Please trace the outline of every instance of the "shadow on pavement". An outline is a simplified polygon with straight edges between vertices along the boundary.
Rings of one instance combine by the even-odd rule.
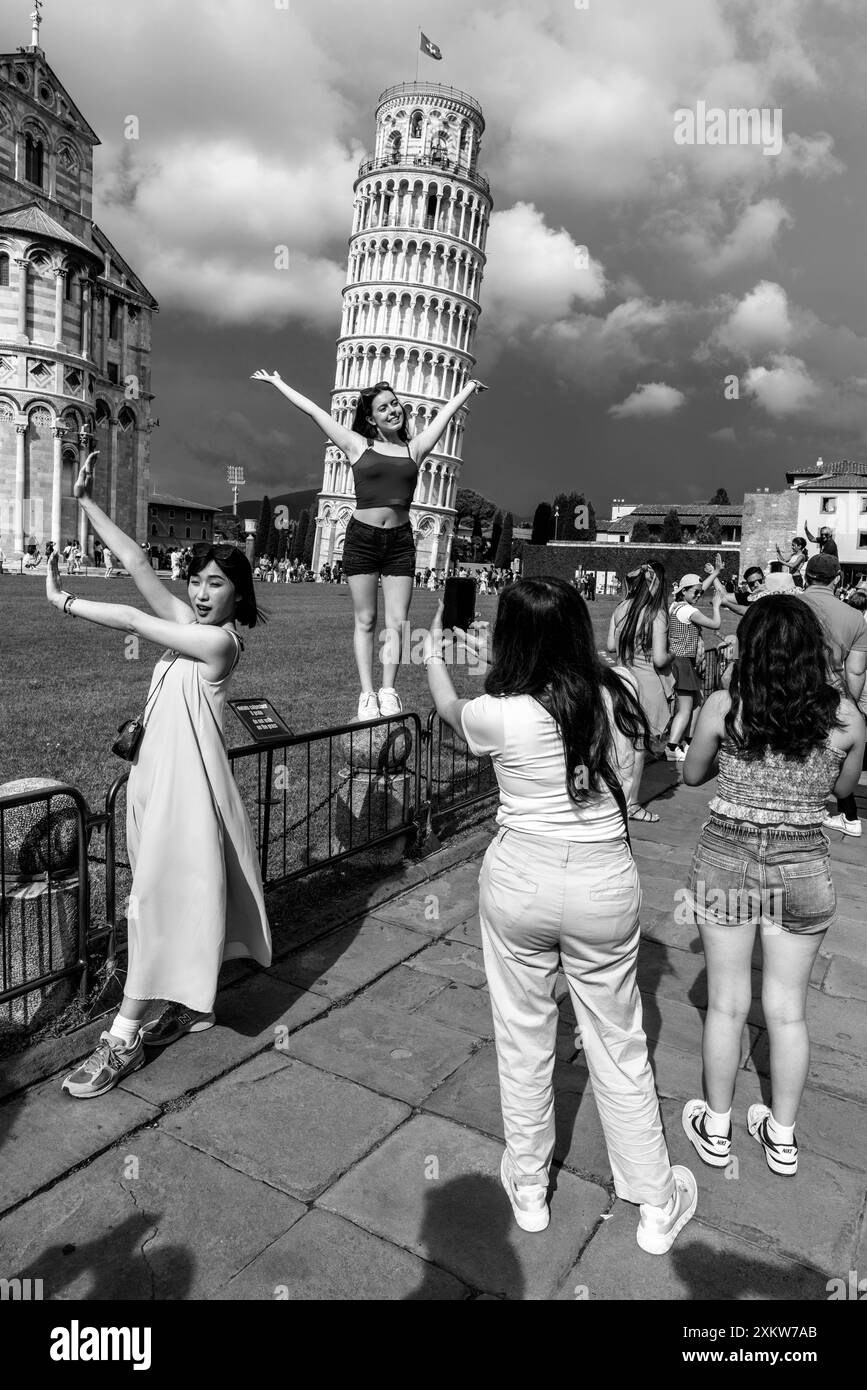
[[[524,1292],[524,1278],[520,1263],[507,1237],[514,1224],[510,1207],[500,1183],[487,1176],[474,1174],[431,1187],[426,1196],[421,1238],[424,1248],[423,1258],[455,1275],[457,1254],[462,1265],[471,1263],[477,1275],[456,1275],[465,1283],[473,1285],[476,1278],[484,1282],[483,1291],[511,1300],[522,1300]],[[438,1282],[427,1279],[403,1301],[429,1301],[440,1298]]]

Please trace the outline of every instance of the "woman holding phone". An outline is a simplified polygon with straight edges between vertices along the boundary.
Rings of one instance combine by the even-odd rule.
[[[410,512],[421,465],[438,444],[450,420],[472,395],[487,388],[474,378],[437,413],[427,428],[410,439],[406,408],[386,381],[360,390],[351,428],[345,427],[324,410],[282,381],[279,374],[258,370],[251,378],[272,383],[291,403],[308,415],[346,456],[355,478],[356,506],[346,531],[343,562],[354,606],[354,650],[361,688],[357,716],[362,721],[401,713],[402,705],[395,687],[403,634],[413,592],[416,559]],[[385,616],[382,687],[376,692],[373,681],[373,654],[380,578],[382,582]]]
[[[690,1170],[670,1165],[646,1043],[636,971],[639,942],[640,886],[628,839],[625,788],[631,780],[635,745],[648,731],[630,676],[600,662],[587,605],[571,584],[555,578],[515,579],[500,595],[484,695],[471,701],[457,697],[443,657],[443,631],[439,612],[428,635],[425,662],[437,712],[477,756],[491,755],[499,787],[498,834],[486,853],[480,877],[479,916],[493,1014],[506,1145],[499,1173],[518,1225],[525,1231],[544,1231],[549,1221],[547,1196],[555,1136],[553,1077],[558,1019],[555,987],[560,966],[566,976],[606,1140],[617,1196],[641,1206],[637,1242],[646,1253],[664,1254],[695,1211],[698,1188]]]
[[[100,1096],[144,1063],[144,1046],[159,1047],[211,1027],[221,961],[249,955],[264,967],[271,964],[271,943],[257,855],[251,828],[229,765],[222,734],[222,715],[229,682],[244,649],[235,622],[251,628],[260,620],[249,562],[241,551],[230,545],[194,544],[189,570],[187,603],[173,594],[155,574],[142,550],[92,501],[94,452],[82,467],[73,491],[92,526],[134,582],[154,615],[126,605],[86,600],[61,589],[55,552],[46,579],[47,600],[67,616],[135,635],[164,649],[153,673],[143,721],[145,730],[134,753],[127,790],[127,842],[133,875],[128,912],[128,967],[121,1009],[93,1053],[63,1081],[63,1089],[77,1100]],[[168,1008],[143,1031],[142,1020],[152,1000],[168,1001]]]

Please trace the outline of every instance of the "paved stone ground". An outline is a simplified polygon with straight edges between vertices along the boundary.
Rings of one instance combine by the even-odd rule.
[[[9,1094],[0,1107],[0,1275],[43,1279],[46,1299],[500,1299],[827,1300],[827,1280],[867,1271],[865,1212],[867,1133],[867,954],[863,906],[867,842],[847,841],[832,848],[842,917],[826,938],[810,988],[811,1072],[799,1120],[800,1172],[793,1181],[772,1176],[743,1122],[748,1104],[767,1095],[767,1044],[758,997],[744,1040],[731,1175],[702,1166],[681,1133],[682,1101],[700,1092],[699,1040],[707,990],[697,933],[674,918],[674,893],[684,880],[709,790],[666,787],[676,774],[664,764],[648,769],[661,824],[632,827],[645,897],[639,971],[650,1047],[672,1159],[690,1164],[700,1184],[698,1214],[667,1257],[648,1257],[635,1244],[637,1209],[616,1199],[595,1105],[562,980],[557,1092],[557,1141],[550,1228],[539,1236],[518,1231],[497,1177],[502,1138],[490,1011],[480,951],[476,881],[488,832],[433,855],[405,894],[387,901],[388,882],[349,923],[337,907],[297,926],[285,952],[269,972],[240,973],[218,998],[218,1027],[174,1045],[108,1095],[84,1104],[66,1099],[55,1076]]]

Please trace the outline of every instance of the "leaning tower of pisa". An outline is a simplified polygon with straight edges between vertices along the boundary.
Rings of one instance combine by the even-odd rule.
[[[354,210],[331,414],[343,424],[351,424],[360,388],[387,380],[408,408],[411,433],[418,433],[473,375],[473,352],[491,201],[488,182],[476,169],[485,119],[476,99],[450,86],[417,81],[391,87],[381,94],[376,111],[375,156],[361,164],[355,186]],[[445,566],[450,555],[466,415],[462,409],[452,420],[436,451],[427,458],[420,474],[411,513],[419,568]],[[328,445],[316,523],[313,569],[341,557],[346,527],[354,505],[352,472],[341,450]]]

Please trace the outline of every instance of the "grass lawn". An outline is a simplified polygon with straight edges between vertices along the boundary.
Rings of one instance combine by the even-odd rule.
[[[142,711],[158,649],[143,642],[136,660],[127,636],[62,616],[44,600],[44,580],[36,576],[1,576],[0,581],[0,782],[23,776],[53,777],[77,785],[94,808],[125,765],[110,752],[119,722]],[[359,690],[352,648],[352,606],[348,586],[260,584],[256,589],[271,621],[245,636],[247,648],[229,694],[233,697],[257,695],[267,697],[296,733],[343,723],[354,717]],[[105,580],[101,576],[71,580],[71,587],[86,598],[139,605],[142,601],[130,579]],[[426,715],[431,703],[424,667],[407,663],[397,678],[405,708]],[[428,626],[439,596],[420,589],[414,593],[410,616],[411,628]],[[604,646],[614,598],[589,604],[599,648]],[[459,694],[471,698],[482,691],[482,677],[456,665],[451,671]],[[226,732],[229,747],[248,741],[243,726],[227,711]],[[493,621],[497,598],[479,595],[477,617]],[[733,620],[726,614],[723,631],[733,630]]]

